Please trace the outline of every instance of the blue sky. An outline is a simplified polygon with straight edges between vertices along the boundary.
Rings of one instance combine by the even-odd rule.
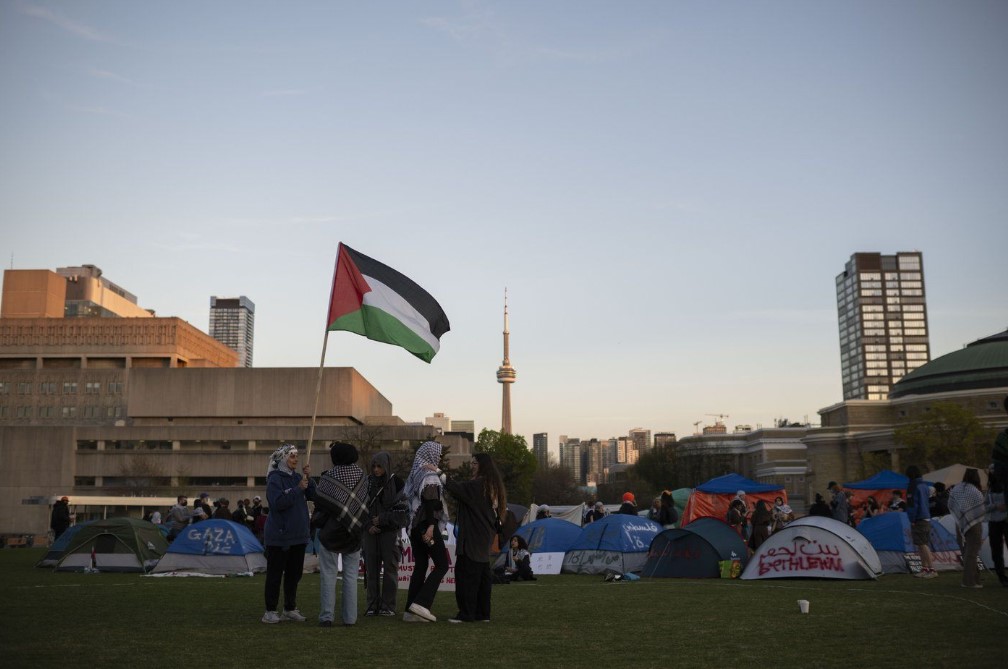
[[[499,429],[503,288],[510,295],[514,429],[520,434],[547,431],[554,451],[559,435],[607,438],[637,426],[688,435],[697,420],[770,425],[775,418],[818,421],[817,410],[841,400],[834,278],[854,251],[922,250],[934,357],[1008,327],[1005,254],[1008,238],[1008,6],[1002,2],[375,2],[40,2],[0,0],[0,252],[4,267],[44,268],[92,262],[160,315],[177,315],[206,330],[210,295],[246,295],[256,303],[256,366],[317,366],[336,249],[339,240],[400,270],[431,291],[453,324],[431,366],[397,349],[341,332],[330,336],[327,366],[353,365],[383,393],[405,420],[420,420],[436,411]]]

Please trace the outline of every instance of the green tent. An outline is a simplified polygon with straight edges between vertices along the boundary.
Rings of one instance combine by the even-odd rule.
[[[83,527],[73,538],[63,555],[56,564],[55,571],[75,571],[132,572],[145,573],[154,567],[167,550],[168,543],[156,526],[147,521],[130,518],[113,518],[93,522]]]

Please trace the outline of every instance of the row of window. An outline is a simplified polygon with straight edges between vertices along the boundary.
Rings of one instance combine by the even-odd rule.
[[[75,418],[79,415],[85,418],[97,418],[101,417],[116,418],[122,417],[122,407],[102,407],[91,405],[81,407],[79,412],[77,406],[66,406],[62,407],[50,406],[20,406],[12,407],[5,405],[0,405],[0,419],[15,417],[21,419],[37,417],[42,418],[59,418],[68,419]]]
[[[58,394],[56,389],[61,388],[57,382],[45,381],[37,384],[37,394],[47,395]],[[78,381],[66,381],[61,384],[62,394],[78,394]],[[96,381],[84,383],[84,394],[100,394],[102,383]],[[108,394],[121,395],[124,391],[124,382],[108,382],[107,387]],[[33,382],[17,382],[17,394],[23,395],[32,394]],[[0,395],[10,394],[13,386],[13,382],[0,381]]]
[[[147,487],[167,487],[172,485],[172,477],[156,476],[107,476],[102,478],[102,483],[100,487],[117,488],[142,486]],[[201,488],[248,487],[248,477],[210,476],[200,477],[179,477],[179,483],[198,489]],[[92,476],[80,476],[74,478],[74,487],[98,487],[97,478]],[[266,477],[255,477],[252,487],[261,488],[266,487]]]

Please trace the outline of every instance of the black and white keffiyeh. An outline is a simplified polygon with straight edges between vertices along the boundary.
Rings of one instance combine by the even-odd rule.
[[[367,502],[368,480],[358,465],[339,465],[323,473],[316,487],[316,501],[329,511],[350,530],[362,527],[368,516]]]
[[[295,472],[287,465],[287,459],[291,453],[297,453],[297,448],[294,444],[285,443],[275,450],[270,457],[266,473],[267,477],[273,471],[281,471],[291,475]]]

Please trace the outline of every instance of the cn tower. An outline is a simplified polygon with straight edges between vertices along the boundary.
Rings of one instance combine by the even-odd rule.
[[[510,365],[509,352],[509,323],[507,305],[507,291],[505,288],[504,313],[503,349],[503,361],[496,374],[497,380],[502,386],[502,415],[501,434],[512,434],[510,390],[511,385],[516,381],[516,370]]]

